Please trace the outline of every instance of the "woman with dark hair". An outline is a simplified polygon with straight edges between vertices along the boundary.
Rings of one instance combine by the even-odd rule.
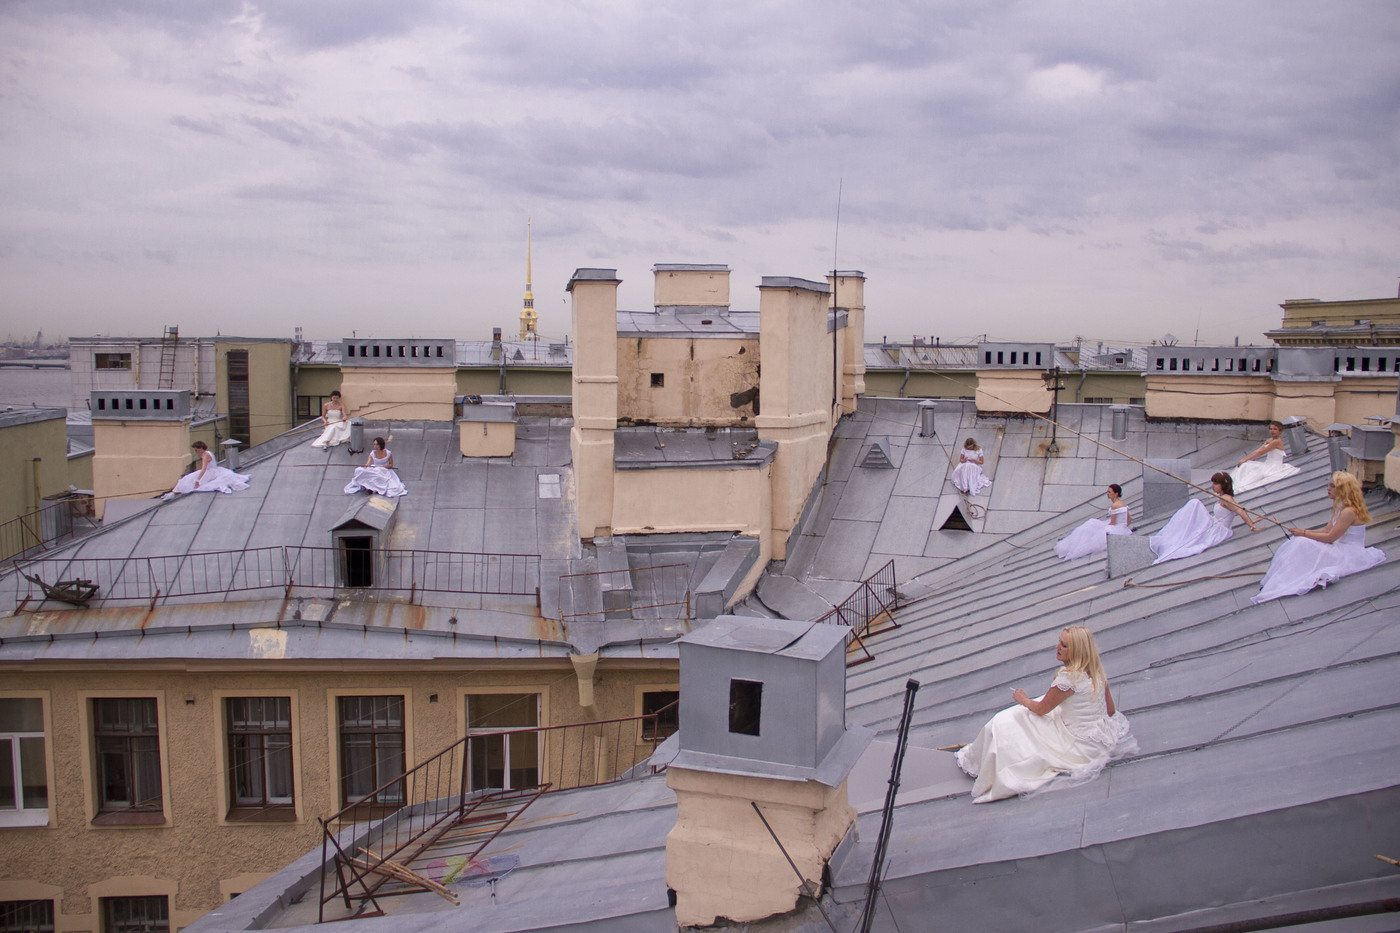
[[[951,481],[958,490],[968,495],[977,495],[991,483],[983,471],[984,454],[982,449],[974,438],[968,437],[959,455],[959,462],[952,472]]]
[[[321,416],[324,431],[312,442],[311,446],[324,449],[346,442],[349,438],[350,428],[339,390],[334,390],[323,406]]]
[[[1325,587],[1344,576],[1369,569],[1385,561],[1385,553],[1378,548],[1365,546],[1365,526],[1371,520],[1358,480],[1348,472],[1334,472],[1327,486],[1327,495],[1334,503],[1329,522],[1321,529],[1285,528],[1291,536],[1276,551],[1258,593],[1251,601],[1256,604],[1287,595],[1301,595],[1318,586]]]
[[[1061,559],[1070,560],[1107,551],[1107,536],[1131,534],[1129,509],[1121,499],[1122,488],[1117,484],[1110,484],[1107,488],[1107,496],[1110,506],[1107,518],[1087,520],[1054,545],[1055,552]]]
[[[1031,698],[1020,687],[1012,691],[1015,705],[996,714],[981,730],[974,741],[957,752],[956,759],[960,769],[975,779],[971,792],[975,803],[983,803],[1038,790],[1058,778],[1057,786],[1067,786],[1091,780],[1110,760],[1134,753],[1138,749],[1126,718],[1116,708],[1092,633],[1081,624],[1062,629],[1056,648],[1056,658],[1061,664],[1047,692],[1039,698]]]
[[[1211,476],[1212,490],[1216,498],[1213,515],[1200,500],[1191,499],[1172,516],[1158,534],[1150,537],[1149,544],[1156,558],[1153,563],[1193,556],[1232,537],[1233,515],[1239,515],[1253,532],[1258,529],[1250,514],[1234,501],[1232,481],[1228,473],[1218,472]]]
[[[343,488],[347,496],[364,490],[392,498],[406,495],[407,491],[395,470],[392,453],[386,446],[384,437],[375,437],[364,466],[357,468],[350,482]]]
[[[1283,424],[1278,421],[1271,421],[1268,426],[1269,438],[1256,449],[1239,460],[1236,467],[1230,471],[1236,494],[1295,475],[1299,472],[1298,467],[1283,463],[1284,445],[1282,438]],[[1252,462],[1262,457],[1262,462]]]
[[[198,456],[200,464],[199,469],[187,474],[180,479],[172,490],[172,494],[186,494],[196,492],[216,492],[229,493],[249,488],[249,476],[235,473],[215,463],[213,456],[204,441],[195,441],[191,446]]]

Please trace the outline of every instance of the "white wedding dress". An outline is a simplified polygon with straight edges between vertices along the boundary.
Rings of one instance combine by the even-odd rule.
[[[1342,577],[1372,568],[1385,560],[1385,553],[1377,547],[1365,547],[1365,525],[1352,525],[1334,542],[1328,543],[1295,536],[1285,541],[1275,553],[1258,594],[1251,599],[1253,603],[1258,604],[1287,595],[1301,595],[1318,586],[1324,587]]]
[[[363,490],[373,492],[391,498],[407,495],[407,490],[395,470],[387,466],[392,452],[386,449],[382,458],[371,452],[370,456],[371,466],[357,468],[350,482],[344,488],[345,494],[354,494]]]
[[[1107,535],[1126,535],[1132,533],[1128,524],[1129,510],[1125,505],[1109,511],[1110,519],[1092,519],[1087,520],[1054,545],[1055,552],[1061,559],[1071,560],[1107,551]],[[1116,519],[1112,525],[1109,520]]]
[[[227,494],[249,488],[249,476],[236,473],[214,463],[212,454],[206,451],[201,456],[202,463],[206,463],[203,476],[197,470],[182,476],[173,489],[173,493],[186,494],[197,492],[219,492]]]
[[[1237,497],[1241,492],[1252,489],[1290,477],[1299,472],[1299,468],[1283,462],[1284,453],[1283,449],[1272,449],[1262,459],[1250,460],[1229,471],[1232,480],[1234,493]]]
[[[1066,785],[1082,783],[1095,777],[1110,760],[1134,753],[1138,749],[1127,719],[1121,712],[1108,716],[1105,692],[1095,693],[1092,680],[1085,672],[1071,672],[1062,668],[1055,676],[1051,686],[1073,692],[1043,717],[1018,704],[996,714],[981,730],[975,740],[956,753],[958,766],[975,780],[971,793],[977,804],[1035,791],[1059,776],[1067,776],[1060,783]]]
[[[330,409],[326,414],[327,425],[317,439],[312,442],[311,446],[319,448],[326,448],[336,446],[349,440],[350,432],[350,424],[343,411],[338,409]]]
[[[952,472],[951,481],[958,490],[969,495],[978,495],[982,490],[991,485],[991,481],[982,470],[983,456],[982,450],[970,451],[964,449],[960,454],[959,463]]]
[[[1199,500],[1189,499],[1168,521],[1159,533],[1150,537],[1149,545],[1155,556],[1154,563],[1193,556],[1232,537],[1234,515],[1220,500],[1216,501],[1212,515]]]

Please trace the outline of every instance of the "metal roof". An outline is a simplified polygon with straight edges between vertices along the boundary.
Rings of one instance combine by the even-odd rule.
[[[838,429],[823,490],[779,574],[766,574],[758,594],[736,613],[811,619],[812,609],[838,601],[875,568],[894,559],[904,605],[896,622],[866,639],[876,659],[848,669],[846,721],[884,734],[851,773],[848,795],[860,814],[859,839],[836,858],[825,908],[848,929],[869,868],[904,684],[911,676],[921,682],[889,855],[886,900],[875,929],[923,929],[931,916],[948,928],[1018,931],[1041,926],[1072,930],[1197,926],[1400,895],[1400,879],[1372,856],[1400,835],[1400,627],[1393,625],[1399,609],[1400,516],[1377,499],[1368,541],[1387,550],[1385,564],[1311,593],[1253,607],[1248,601],[1281,538],[1277,531],[1246,532],[1198,556],[1109,580],[1102,557],[1062,563],[1050,546],[1077,524],[1102,512],[1103,485],[1123,484],[1139,535],[1158,531],[1168,515],[1141,515],[1142,458],[1189,460],[1194,482],[1232,463],[1264,435],[1260,425],[1148,423],[1132,408],[1126,438],[1113,441],[1108,406],[1062,404],[1057,453],[1048,455],[1049,428],[1037,419],[980,416],[970,404],[939,403],[933,437],[921,436],[915,400],[867,399]],[[665,907],[664,842],[674,819],[674,798],[659,777],[553,795],[529,827],[504,833],[496,845],[521,855],[521,867],[489,891],[462,888],[462,907],[448,910],[433,894],[405,898],[392,917],[353,921],[359,933],[399,930],[672,930],[675,916]],[[1055,633],[1075,621],[1094,628],[1119,706],[1129,715],[1142,750],[1085,786],[982,806],[969,803],[969,780],[938,747],[968,741],[1015,687],[1042,688],[1052,675]],[[1314,438],[1312,451],[1294,458],[1300,474],[1240,496],[1248,507],[1311,527],[1325,521],[1326,444]],[[189,929],[194,933],[252,928],[252,920],[301,929],[305,911],[275,905],[307,872],[318,851]],[[948,481],[964,436],[976,436],[986,451],[992,490],[968,502]],[[794,914],[747,926],[756,933],[827,930],[810,904]],[[894,469],[862,467],[865,450],[883,441]],[[975,532],[940,530],[954,507],[965,513]]]

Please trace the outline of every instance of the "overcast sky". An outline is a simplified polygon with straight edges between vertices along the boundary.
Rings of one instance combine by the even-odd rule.
[[[999,2],[470,2],[427,0],[0,0],[0,334],[152,334],[173,323],[185,333],[336,338],[359,335],[489,338],[492,325],[516,332],[524,283],[526,219],[534,218],[534,295],[544,334],[569,331],[565,286],[575,267],[617,267],[623,309],[649,308],[654,262],[728,263],[735,307],[755,309],[760,275],[822,278],[834,265],[867,273],[868,336],[1145,342],[1169,331],[1188,343],[1262,342],[1286,298],[1356,299],[1396,296],[1400,260],[1400,3],[1307,0]]]

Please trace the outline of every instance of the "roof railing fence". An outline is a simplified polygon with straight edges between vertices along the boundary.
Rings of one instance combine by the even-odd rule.
[[[850,642],[858,646],[866,657],[847,662],[851,664],[863,663],[874,658],[864,643],[864,638],[877,620],[885,616],[893,627],[899,627],[893,616],[894,610],[898,608],[898,593],[896,587],[894,561],[890,560],[859,584],[854,592],[844,601],[816,621],[823,623],[844,625],[851,629]]]
[[[92,514],[92,500],[87,496],[60,499],[0,524],[0,563],[23,560],[44,552],[54,545],[99,526]]]
[[[469,865],[527,806],[544,793],[611,783],[650,773],[640,767],[663,737],[659,720],[673,714],[676,702],[655,712],[635,717],[543,727],[472,732],[402,774],[393,777],[321,821],[323,835],[318,922],[326,922],[328,906],[339,898],[351,916],[373,916],[381,913],[377,898],[434,890],[457,879],[433,878],[413,870],[412,863],[448,834],[456,852],[471,848],[462,864]]]
[[[53,597],[55,591],[76,583],[95,589],[87,602],[143,601],[154,607],[161,599],[216,595],[263,590],[280,590],[285,597],[301,592],[361,590],[401,594],[412,602],[421,592],[447,592],[480,595],[538,596],[539,555],[376,549],[359,552],[344,548],[278,546],[240,550],[121,558],[42,557],[25,562],[14,575],[16,605]]]

